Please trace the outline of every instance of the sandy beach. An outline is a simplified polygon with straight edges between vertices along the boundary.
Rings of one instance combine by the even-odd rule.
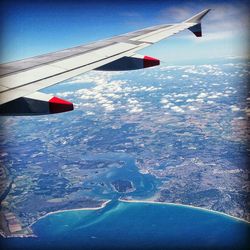
[[[40,217],[35,221],[28,226],[27,229],[32,232],[33,232],[32,228],[31,228],[33,224],[34,224],[39,220],[48,216],[52,214],[62,213],[71,211],[75,211],[92,210],[99,210],[105,207],[111,200],[105,200],[100,207],[84,208],[77,208],[71,209],[59,210],[51,212],[50,212]],[[23,234],[15,234],[8,236],[7,236],[2,232],[0,232],[0,235],[5,238],[18,237],[22,238],[27,237],[37,237],[36,235],[32,234],[27,235]]]
[[[190,205],[188,205],[177,203],[159,202],[151,200],[132,200],[120,199],[121,198],[117,199],[122,202],[137,203],[142,203],[159,204],[163,205],[180,206],[190,208],[191,208],[204,211],[210,212],[216,214],[218,214],[235,219],[246,223],[250,224],[250,222],[246,220],[230,215],[229,215],[225,213],[213,210],[212,210],[205,208],[198,207]]]
[[[250,222],[245,220],[225,213],[212,210],[205,208],[198,207],[190,205],[188,205],[177,203],[160,202],[151,200],[150,199],[146,200],[125,199],[123,199],[119,198],[118,201],[122,202],[131,203],[142,203],[157,204],[161,205],[180,206],[195,209],[208,212],[225,216],[240,221],[250,224]],[[32,233],[32,228],[31,230],[32,225],[36,223],[37,221],[50,215],[53,214],[68,212],[73,211],[99,210],[105,207],[112,200],[107,200],[103,202],[101,206],[97,207],[87,208],[79,208],[60,210],[50,212],[40,217],[30,225],[27,229],[31,231]],[[9,238],[10,237],[37,237],[37,236],[33,234],[27,235],[17,235],[6,236]],[[0,232],[1,236],[6,237],[3,232]]]
[[[33,224],[34,224],[39,220],[48,216],[52,214],[62,213],[72,211],[76,211],[91,210],[99,210],[105,207],[111,200],[107,200],[105,201],[104,201],[100,207],[84,208],[77,208],[71,209],[59,210],[51,212],[48,213],[40,217],[35,221],[31,224],[30,224],[28,228],[31,228]]]

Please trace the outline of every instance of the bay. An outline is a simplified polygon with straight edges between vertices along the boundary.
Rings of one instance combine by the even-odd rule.
[[[14,238],[5,240],[5,245],[6,249],[97,249],[194,249],[212,249],[216,248],[231,249],[246,249],[248,244],[247,236],[249,235],[250,224],[240,220],[223,214],[193,207],[180,205],[145,202],[131,202],[116,200],[108,202],[105,207],[94,210],[87,209],[83,210],[64,211],[48,215],[40,219],[32,227],[38,238]]]

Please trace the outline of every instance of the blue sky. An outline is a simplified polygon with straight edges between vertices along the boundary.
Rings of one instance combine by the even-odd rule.
[[[206,59],[232,57],[247,57],[247,39],[249,27],[247,27],[247,19],[248,11],[246,2],[242,1],[159,1],[156,0],[152,1],[78,1],[57,1],[6,1],[1,4],[2,27],[1,52],[1,62],[6,62],[79,45],[93,41],[98,40],[153,25],[165,23],[172,23],[185,20],[187,18],[206,8],[212,8],[212,10],[204,20],[203,25],[203,38],[196,38],[190,31],[185,31],[148,48],[141,51],[141,53],[156,57],[166,62],[171,63],[179,62],[183,60],[198,60],[205,61]]]

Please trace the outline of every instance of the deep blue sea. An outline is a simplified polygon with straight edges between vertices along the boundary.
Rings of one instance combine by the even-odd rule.
[[[89,210],[67,211],[49,215],[36,222],[33,226],[33,229],[38,238],[13,238],[4,241],[4,248],[13,249],[121,249],[203,249],[207,248],[212,249],[216,248],[229,249],[247,249],[247,236],[249,233],[250,225],[242,221],[221,214],[199,209],[177,205],[140,202],[124,202],[115,200],[108,203],[104,208],[97,210]]]

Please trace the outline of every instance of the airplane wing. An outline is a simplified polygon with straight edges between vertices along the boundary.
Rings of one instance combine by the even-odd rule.
[[[163,39],[171,36],[183,30],[188,29],[194,33],[198,37],[202,36],[201,29],[201,19],[211,10],[207,9],[182,22],[175,24],[165,24],[151,27],[128,33],[111,38],[88,44],[66,49],[59,51],[26,59],[0,65],[0,115],[33,115],[55,113],[68,111],[73,109],[73,104],[56,97],[39,92],[37,91],[91,70],[130,70],[137,69],[159,65],[159,60],[152,57],[137,55],[136,52],[153,44]]]

